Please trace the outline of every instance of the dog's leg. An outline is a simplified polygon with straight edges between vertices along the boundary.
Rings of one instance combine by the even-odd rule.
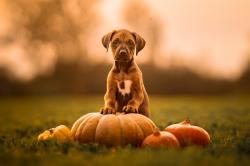
[[[116,102],[116,93],[117,89],[116,85],[113,80],[108,77],[107,84],[107,89],[106,93],[104,97],[104,103],[105,101],[104,108],[101,108],[100,113],[103,114],[115,114],[116,112],[115,108]]]
[[[131,100],[129,100],[127,105],[123,107],[123,112],[128,113],[138,113],[138,110],[140,105],[143,101],[144,98],[142,89],[140,85],[140,82],[139,81],[135,81],[133,86],[132,87],[131,92],[132,96]]]

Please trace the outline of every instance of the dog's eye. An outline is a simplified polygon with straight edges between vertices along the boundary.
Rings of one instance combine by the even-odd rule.
[[[129,45],[134,45],[134,42],[132,40],[128,40],[127,43]]]
[[[133,49],[135,45],[133,41],[129,40],[127,43],[127,44],[131,50],[132,49]]]
[[[119,43],[119,41],[118,40],[114,40],[112,43],[112,47],[117,47]]]

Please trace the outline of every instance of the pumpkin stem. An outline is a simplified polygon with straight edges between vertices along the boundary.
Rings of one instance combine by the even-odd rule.
[[[153,135],[155,136],[159,136],[160,134],[160,129],[156,127],[155,129],[154,127]]]
[[[50,134],[52,134],[54,130],[54,128],[50,128],[52,129],[49,129]]]
[[[192,122],[191,121],[189,118],[185,118],[187,119],[182,122],[181,123],[181,124],[188,125]]]

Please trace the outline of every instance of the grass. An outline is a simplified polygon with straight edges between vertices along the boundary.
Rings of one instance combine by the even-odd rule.
[[[103,103],[102,96],[64,96],[30,97],[4,97],[0,98],[0,165],[102,165],[200,165],[250,165],[250,96],[236,95],[230,95],[228,96],[151,96],[150,104],[152,115],[152,120],[162,129],[171,124],[179,122],[186,118],[190,118],[193,124],[198,125],[204,128],[209,132],[213,142],[210,146],[204,149],[193,147],[189,147],[181,150],[161,149],[142,149],[129,146],[125,148],[109,149],[95,145],[82,145],[77,143],[59,144],[53,141],[37,143],[36,139],[38,134],[44,130],[63,124],[71,127],[74,121],[82,115],[91,112],[97,112]]]

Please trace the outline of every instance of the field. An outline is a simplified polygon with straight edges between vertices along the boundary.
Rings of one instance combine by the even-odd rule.
[[[89,112],[97,112],[103,103],[102,96],[51,96],[29,97],[0,97],[0,165],[83,165],[186,165],[250,165],[250,96],[243,95],[195,96],[186,96],[151,96],[150,105],[152,116],[152,120],[162,129],[168,125],[181,121],[188,117],[196,125],[203,127],[210,133],[213,143],[208,147],[204,149],[193,147],[189,147],[181,150],[161,149],[143,149],[131,147],[112,149],[101,147],[97,145],[81,145],[77,143],[59,144],[54,141],[39,143],[36,140],[39,133],[46,129],[54,127],[61,124],[64,124],[70,127],[77,118]]]

